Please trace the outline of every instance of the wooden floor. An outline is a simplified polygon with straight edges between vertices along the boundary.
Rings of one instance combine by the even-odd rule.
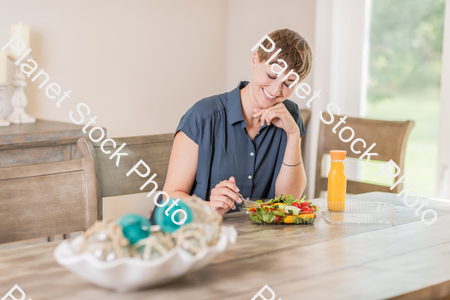
[[[243,213],[227,214],[223,223],[235,226],[239,234],[236,245],[205,268],[190,274],[179,280],[164,286],[138,292],[122,294],[106,290],[85,282],[58,265],[51,255],[57,243],[50,243],[0,251],[0,298],[17,283],[26,292],[26,299],[130,299],[184,299],[246,299],[250,300],[266,283],[275,292],[277,300],[300,299],[441,299],[450,296],[450,207],[443,206],[437,210],[439,218],[432,226],[425,225],[414,213],[415,208],[411,209],[401,204],[395,194],[370,193],[362,196],[366,200],[375,200],[395,203],[401,210],[394,226],[355,226],[343,227],[330,225],[320,217],[314,225],[263,226],[252,224]]]

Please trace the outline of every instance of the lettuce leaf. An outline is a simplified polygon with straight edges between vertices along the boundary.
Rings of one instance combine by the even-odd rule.
[[[290,195],[287,195],[286,197],[285,195],[284,202],[287,206],[291,206],[294,202],[298,201],[297,199]]]
[[[276,218],[273,212],[269,212],[259,208],[255,210],[258,217],[261,221],[263,221],[267,223],[272,223],[274,222]]]
[[[305,219],[296,217],[295,215],[294,217],[294,223],[297,224],[303,224],[307,222]]]
[[[251,220],[255,223],[262,223],[260,219],[259,220],[258,216],[252,213],[250,215]]]
[[[283,212],[279,211],[277,211],[276,210],[271,213],[275,215],[275,216],[278,215],[284,217],[287,215]]]
[[[284,198],[284,203],[289,206],[290,206],[295,202],[305,202],[309,200],[305,200],[306,196],[306,195],[301,198],[300,200],[295,198],[294,197],[290,195],[286,195]]]
[[[265,203],[270,204],[282,202],[282,199],[283,195],[280,195],[280,196],[270,200]]]

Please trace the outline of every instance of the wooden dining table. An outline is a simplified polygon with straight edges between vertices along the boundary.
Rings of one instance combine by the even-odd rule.
[[[234,226],[238,233],[237,243],[203,269],[188,274],[166,285],[129,293],[119,293],[96,286],[81,279],[58,264],[52,255],[58,243],[53,242],[0,251],[0,298],[4,295],[17,284],[26,294],[26,299],[41,300],[66,299],[125,299],[129,300],[140,299],[184,299],[231,299],[265,299],[255,295],[267,285],[273,291],[274,297],[267,289],[263,294],[266,299],[425,299],[450,299],[450,202],[429,201],[427,208],[433,207],[439,217],[433,225],[427,225],[415,213],[417,207],[410,208],[403,203],[403,198],[393,194],[375,192],[365,194],[349,196],[349,200],[382,202],[394,205],[399,210],[393,225],[360,225],[346,226],[329,224],[320,213],[314,225],[254,225],[243,212],[236,212],[225,215],[223,224]],[[15,293],[18,300],[21,294]]]

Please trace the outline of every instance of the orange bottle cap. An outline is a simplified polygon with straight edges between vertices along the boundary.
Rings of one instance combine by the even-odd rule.
[[[332,160],[344,160],[346,156],[346,151],[340,150],[330,150],[330,155]]]

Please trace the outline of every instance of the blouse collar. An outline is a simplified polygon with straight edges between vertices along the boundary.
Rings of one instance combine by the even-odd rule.
[[[228,107],[228,123],[231,125],[235,124],[235,123],[244,121],[245,126],[247,125],[244,119],[242,111],[241,103],[240,90],[246,86],[247,86],[249,82],[247,81],[241,81],[237,87],[235,89],[228,93],[227,97]]]

